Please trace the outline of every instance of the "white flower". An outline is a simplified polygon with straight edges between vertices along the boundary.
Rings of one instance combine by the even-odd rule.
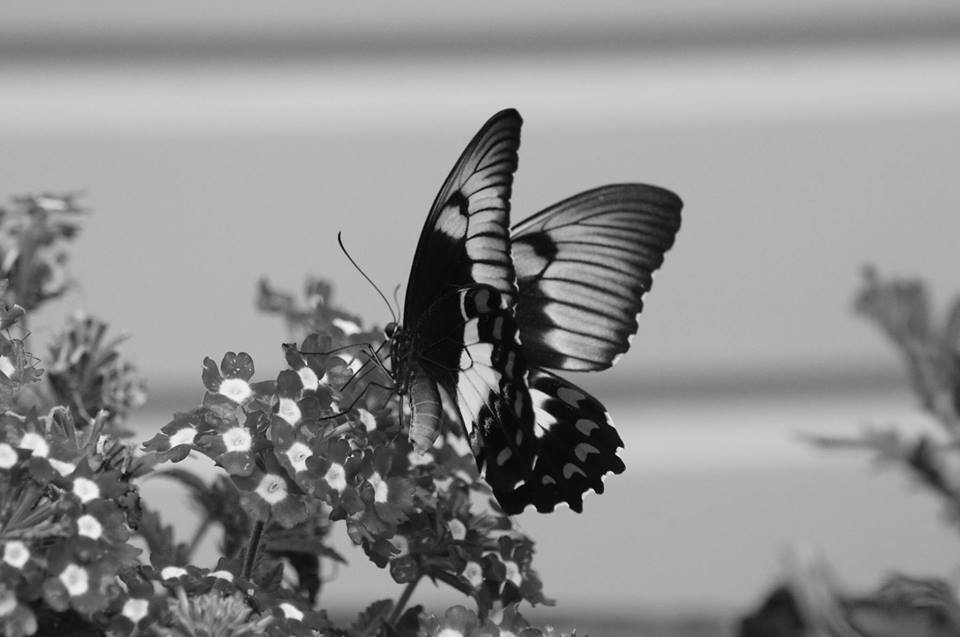
[[[307,445],[301,442],[296,442],[285,452],[295,472],[307,471],[306,460],[314,454]]]
[[[280,610],[281,610],[286,618],[291,619],[298,620],[302,620],[304,616],[303,612],[291,604],[284,602],[279,605]]]
[[[384,481],[378,472],[374,472],[367,481],[374,487],[374,502],[382,504],[388,502],[389,496],[389,487],[386,481]]]
[[[88,537],[95,540],[100,538],[103,532],[103,528],[99,521],[94,517],[88,514],[86,514],[77,519],[78,534],[82,536]]]
[[[294,425],[301,420],[302,414],[300,408],[295,400],[288,398],[280,398],[278,408],[278,416],[291,425]]]
[[[336,491],[341,492],[347,487],[345,471],[343,466],[337,463],[331,463],[330,467],[324,476],[324,480]]]
[[[250,450],[252,445],[252,438],[248,430],[242,426],[233,427],[222,434],[223,441],[227,452],[245,452]]]
[[[94,482],[86,478],[78,477],[73,481],[73,493],[84,503],[100,497],[100,490],[98,485]]]
[[[219,388],[219,393],[225,396],[229,399],[239,404],[243,402],[252,395],[253,391],[249,384],[245,381],[239,378],[229,378],[222,381]]]
[[[186,570],[180,567],[173,566],[169,566],[162,569],[160,574],[162,579],[175,579],[183,576],[187,574]]]
[[[149,603],[147,599],[131,598],[125,602],[121,613],[135,624],[147,616],[149,609]]]
[[[198,431],[193,427],[188,426],[178,430],[169,439],[170,448],[182,445],[187,445],[192,444]]]
[[[9,469],[15,465],[19,458],[15,450],[8,443],[0,443],[0,469]]]
[[[482,568],[479,563],[473,561],[469,561],[460,575],[474,588],[478,588],[481,584],[483,579],[482,574]]]
[[[61,573],[59,578],[69,594],[74,597],[85,594],[89,589],[89,574],[85,569],[75,564],[70,563]]]
[[[297,371],[304,389],[312,391],[316,391],[319,387],[320,381],[313,369],[308,366],[304,366]]]
[[[273,474],[266,474],[258,485],[255,491],[264,501],[272,505],[282,501],[288,496],[286,484],[280,476]]]
[[[45,439],[39,434],[32,432],[27,432],[21,439],[18,447],[25,449],[32,450],[34,456],[41,457],[47,457],[49,453],[49,447]]]
[[[465,539],[467,531],[466,526],[458,519],[453,518],[447,522],[447,526],[454,540],[461,541]]]
[[[3,561],[17,569],[22,568],[27,562],[31,555],[30,551],[24,543],[20,541],[14,540],[8,542],[4,545],[3,556]]]

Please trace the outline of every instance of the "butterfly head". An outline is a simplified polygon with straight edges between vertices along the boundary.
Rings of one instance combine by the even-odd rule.
[[[387,323],[384,329],[385,336],[389,340],[394,340],[398,333],[400,329],[400,327],[397,322],[392,321]]]
[[[395,321],[388,322],[383,330],[388,343],[390,355],[389,355],[392,365],[392,371],[396,379],[405,377],[408,369],[408,359],[410,352],[409,333],[405,330]]]

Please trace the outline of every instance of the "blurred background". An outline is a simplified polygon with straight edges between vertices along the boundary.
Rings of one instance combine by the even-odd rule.
[[[896,473],[878,475],[859,455],[825,455],[800,442],[799,432],[853,432],[870,423],[924,428],[893,349],[850,309],[865,263],[885,273],[928,278],[943,305],[959,288],[956,238],[960,235],[960,4],[945,0],[767,3],[756,0],[560,4],[549,2],[315,4],[311,2],[153,4],[89,0],[83,3],[1,3],[0,15],[0,196],[47,190],[83,191],[92,215],[74,252],[73,272],[82,285],[56,311],[84,307],[134,335],[127,347],[149,378],[153,396],[142,418],[144,436],[201,399],[200,360],[230,350],[251,352],[264,379],[280,370],[284,325],[252,307],[258,277],[298,290],[307,274],[324,275],[336,284],[336,302],[383,326],[390,313],[337,249],[337,230],[370,276],[388,291],[405,282],[423,220],[438,187],[469,138],[494,111],[513,105],[526,118],[513,200],[517,220],[577,191],[615,181],[644,181],[674,189],[686,202],[679,240],[659,272],[630,355],[613,371],[574,379],[604,400],[623,434],[627,473],[607,480],[608,494],[587,500],[585,514],[522,515],[519,524],[539,542],[538,568],[561,613],[734,613],[754,604],[777,576],[783,550],[798,543],[824,551],[850,587],[873,586],[888,570],[952,575],[957,539],[937,518],[938,506]],[[395,596],[398,588],[340,536],[353,562],[327,590],[326,603],[349,614],[378,593]],[[60,322],[54,312],[30,323],[40,341]],[[429,604],[458,599],[423,586],[417,596]],[[175,499],[159,483],[146,486],[149,497]]]

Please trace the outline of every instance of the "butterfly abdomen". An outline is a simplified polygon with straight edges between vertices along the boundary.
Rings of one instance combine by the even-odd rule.
[[[419,453],[423,453],[432,446],[440,434],[442,421],[441,417],[442,407],[441,399],[437,385],[420,367],[414,367],[409,385],[409,396],[412,413],[409,431],[409,438],[414,447]]]

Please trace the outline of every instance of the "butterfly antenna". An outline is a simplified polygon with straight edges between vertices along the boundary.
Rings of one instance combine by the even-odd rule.
[[[397,314],[386,297],[380,289],[355,261],[345,247],[342,238],[342,232],[338,232],[338,243],[341,249],[344,254],[355,268],[371,285],[377,292],[384,301],[391,313],[394,323],[398,322]]]
[[[401,288],[401,284],[397,284],[394,289],[393,298],[396,308],[398,316],[400,313],[400,308],[399,293]]]

